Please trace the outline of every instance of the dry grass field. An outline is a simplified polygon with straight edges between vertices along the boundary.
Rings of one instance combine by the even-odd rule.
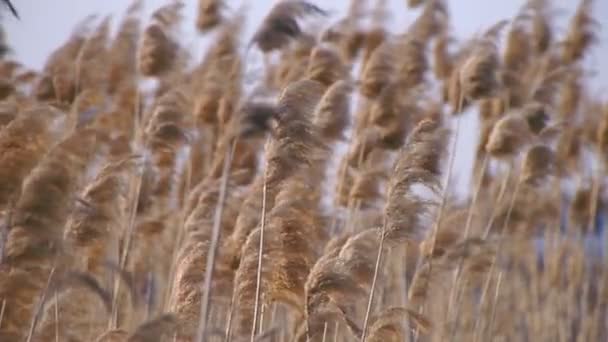
[[[347,13],[335,13],[302,0],[279,0],[250,38],[241,31],[249,12],[244,8],[230,8],[220,0],[199,0],[196,27],[211,42],[202,57],[191,55],[176,27],[184,24],[182,4],[170,0],[148,19],[141,14],[141,1],[135,0],[120,19],[115,33],[110,19],[85,18],[50,56],[41,71],[30,70],[12,58],[4,38],[0,43],[0,342],[366,341],[449,342],[527,341],[588,342],[608,341],[608,270],[607,235],[608,96],[589,89],[591,71],[583,60],[592,53],[600,28],[590,0],[581,0],[565,26],[556,25],[550,0],[529,0],[518,14],[462,41],[453,37],[447,0],[404,0],[403,10],[416,8],[420,14],[414,22],[393,33],[386,28],[386,0],[353,1]],[[454,156],[459,138],[477,141],[470,189],[457,195]],[[480,127],[473,140],[461,122],[464,115],[476,115]]]

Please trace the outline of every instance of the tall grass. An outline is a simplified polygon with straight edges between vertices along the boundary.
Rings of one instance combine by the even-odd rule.
[[[608,100],[590,89],[591,70],[586,63],[599,34],[591,0],[582,0],[567,27],[556,26],[551,1],[529,0],[515,17],[494,24],[478,35],[460,41],[451,35],[449,5],[445,0],[405,1],[402,10],[419,9],[418,19],[394,32],[387,27],[387,1],[353,1],[347,13],[333,12],[303,0],[278,1],[249,39],[240,28],[249,15],[246,7],[232,9],[223,1],[200,0],[195,23],[185,22],[180,1],[158,8],[144,26],[140,0],[130,4],[114,35],[109,18],[85,18],[50,56],[42,70],[28,70],[3,49],[0,67],[0,341],[368,341],[607,341],[608,289],[605,176],[608,146]],[[465,146],[475,152],[470,191],[456,192],[456,142],[472,132],[478,146]],[[210,43],[199,61],[186,46],[178,27],[191,24]],[[463,126],[463,116],[475,116],[480,125],[479,133]],[[264,55],[264,65],[252,67],[255,54]],[[153,79],[152,90],[142,85]]]

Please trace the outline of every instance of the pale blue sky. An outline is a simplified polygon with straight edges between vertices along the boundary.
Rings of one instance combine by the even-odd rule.
[[[20,13],[21,21],[5,15],[5,27],[10,44],[14,50],[16,59],[31,68],[40,69],[49,53],[67,39],[75,24],[90,14],[98,14],[102,17],[110,14],[114,15],[114,23],[119,22],[122,13],[132,1],[120,0],[13,0]],[[513,18],[525,0],[448,0],[454,34],[460,38],[466,38],[503,19]],[[463,190],[467,189],[477,136],[477,122],[471,114],[464,116],[456,161],[456,189]],[[596,7],[594,12],[599,22],[605,22],[600,42],[587,62],[597,73],[592,82],[594,89],[602,89],[604,94],[608,88],[608,22],[608,0],[596,0]],[[195,58],[201,55],[205,39],[195,34],[194,23],[196,0],[184,0],[186,20],[182,36],[182,43],[193,49]],[[395,31],[401,31],[409,25],[419,12],[406,9],[406,0],[386,0],[391,11],[390,27]],[[259,23],[276,0],[228,0],[229,6],[234,9],[244,2],[249,7],[248,25],[249,31]],[[563,34],[568,19],[580,0],[552,0],[553,7],[562,10],[555,16],[559,34]],[[349,1],[345,0],[315,0],[316,4],[331,11],[336,19],[346,11]],[[145,0],[147,18],[153,9],[170,2],[169,0]],[[374,3],[379,0],[368,0],[367,3]]]
[[[13,0],[21,15],[20,21],[8,16],[4,17],[8,38],[15,51],[17,59],[32,67],[40,67],[51,50],[64,41],[76,23],[88,15],[95,13],[102,15],[115,14],[115,23],[131,1],[121,0]],[[458,36],[465,37],[493,24],[499,20],[513,17],[524,2],[523,0],[448,0],[455,31]],[[406,0],[387,0],[393,16],[391,26],[397,30],[408,25],[418,12],[407,10],[405,6]],[[249,25],[256,25],[276,0],[228,0],[232,8],[237,8],[243,1],[248,4],[251,12]],[[562,32],[564,28],[563,22],[577,5],[578,0],[553,0],[554,8],[565,9],[567,14],[559,14],[557,18]],[[608,70],[608,61],[604,57],[608,56],[607,36],[604,31],[602,37],[601,48],[596,51],[594,63],[604,71]],[[334,13],[344,13],[349,1],[345,0],[321,1],[312,1]],[[596,0],[596,12],[599,22],[608,17],[608,0]],[[189,23],[193,23],[196,0],[184,0],[187,6],[185,12]],[[148,13],[153,9],[169,2],[169,0],[144,0]],[[185,30],[186,34],[191,33],[190,38],[195,39],[193,27],[189,24]],[[379,0],[367,0],[371,3]]]

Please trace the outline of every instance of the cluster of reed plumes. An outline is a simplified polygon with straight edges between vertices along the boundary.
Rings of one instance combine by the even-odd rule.
[[[156,10],[148,22],[142,22],[141,1],[133,1],[113,34],[110,17],[100,21],[86,18],[63,45],[51,54],[42,71],[31,71],[4,53],[0,62],[0,341],[147,341],[604,341],[608,339],[608,256],[605,238],[606,201],[605,178],[608,155],[608,104],[591,93],[585,60],[597,38],[591,0],[582,0],[567,27],[555,27],[550,1],[529,0],[516,17],[498,23],[464,42],[451,35],[449,8],[444,0],[407,1],[405,5],[420,13],[416,20],[396,33],[386,28],[387,2],[354,0],[345,16],[301,0],[278,1],[251,38],[245,38],[246,9],[232,9],[221,0],[199,0],[196,28],[210,44],[199,63],[182,44],[178,28],[183,24],[183,5],[176,1]],[[456,146],[470,130],[459,124],[463,115],[476,115],[481,127],[470,140],[477,142],[470,192],[456,193]],[[263,55],[263,65],[251,66],[255,56]],[[154,80],[152,89],[141,84]]]

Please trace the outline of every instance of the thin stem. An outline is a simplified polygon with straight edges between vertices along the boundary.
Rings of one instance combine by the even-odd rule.
[[[328,323],[326,322],[325,321],[324,326],[322,338],[322,342],[326,342],[327,332],[328,327]]]
[[[436,244],[436,240],[441,224],[447,201],[448,192],[451,184],[452,176],[452,172],[455,160],[456,150],[457,143],[458,143],[460,127],[460,115],[456,119],[456,126],[453,140],[451,145],[445,184],[442,190],[441,200],[436,219],[433,226],[432,233],[432,242],[429,255],[433,255],[434,249]],[[419,312],[423,314],[426,297],[421,304]],[[414,335],[416,340],[418,339],[419,329],[417,325]],[[432,258],[429,261],[429,272],[432,272]],[[461,109],[463,100],[461,96],[459,103],[459,109]],[[417,270],[422,264],[420,261],[417,266]],[[428,282],[424,285],[428,287]]]
[[[128,259],[128,254],[131,247],[132,237],[134,230],[135,222],[143,178],[143,168],[141,171],[130,176],[129,184],[135,188],[131,190],[134,192],[130,209],[128,225],[126,228],[125,244],[121,254],[119,250],[119,268],[122,270],[125,266]],[[138,86],[135,93],[134,126],[133,138],[137,146],[141,140],[141,128],[140,108],[141,94]],[[114,282],[112,307],[112,311],[109,322],[109,329],[116,329],[118,322],[118,305],[121,282],[116,278]],[[136,83],[139,79],[138,74],[136,76]]]
[[[183,242],[185,230],[184,227],[187,214],[187,203],[192,180],[192,148],[189,152],[186,170],[184,192],[183,190],[182,206],[180,213],[179,220],[180,226],[173,244],[172,251],[171,264],[169,270],[169,275],[167,279],[174,279],[176,270],[177,260],[179,249]],[[169,282],[164,298],[163,307],[167,310],[173,290],[174,282]]]
[[[55,336],[55,342],[59,342],[59,310],[58,308],[59,304],[57,291],[55,291],[54,296],[54,302],[55,300],[54,307],[54,318]]]
[[[381,263],[384,247],[386,225],[386,221],[383,225],[381,232],[381,237],[379,246],[375,265],[373,278],[366,311],[365,316],[364,323],[362,331],[361,341],[364,342],[366,337],[369,321],[372,306],[374,297],[375,289]]]
[[[132,176],[136,178],[133,193],[133,200],[126,233],[125,245],[119,259],[119,267],[122,271],[124,269],[128,259],[128,254],[131,248],[133,232],[134,232],[135,221],[137,214],[137,208],[141,190],[143,178],[143,170]],[[121,283],[117,278],[114,285],[112,308],[112,313],[109,324],[110,329],[114,329],[117,327],[118,305]]]
[[[223,168],[218,201],[214,215],[214,219],[212,229],[212,235],[207,257],[204,280],[202,289],[201,312],[198,330],[195,341],[203,342],[205,332],[207,328],[207,324],[211,291],[211,285],[217,252],[221,231],[221,222],[229,177],[230,168],[237,140],[235,139],[232,143],[230,148],[226,152]]]
[[[477,181],[471,203],[467,212],[467,216],[463,236],[463,240],[467,239],[470,233],[474,212],[481,189],[482,184],[489,160],[489,156],[486,152],[483,159],[481,169]],[[451,286],[447,311],[448,321],[452,321],[451,316],[457,312],[458,305],[454,305],[460,287],[459,285],[462,280],[462,269],[464,265],[465,258],[464,256],[460,258],[458,266],[454,273],[453,285]],[[455,321],[453,325],[450,341],[454,341],[458,317],[457,315],[454,319]]]
[[[258,331],[262,332],[263,330],[264,332],[264,323],[266,315],[266,311],[267,307],[266,303],[262,303],[261,306],[260,311],[260,315]]]
[[[513,195],[511,199],[505,220],[503,224],[499,233],[497,249],[493,258],[492,261],[487,280],[486,285],[489,286],[493,273],[496,268],[497,261],[501,253],[504,240],[504,234],[508,227],[514,206],[520,187],[521,182],[519,179],[516,183]],[[482,296],[480,304],[479,303],[480,309],[483,305],[486,296]],[[487,231],[489,233],[491,225],[489,225]],[[509,168],[512,169],[512,167]]]
[[[31,342],[37,324],[42,314],[42,311],[44,307],[44,303],[46,302],[46,297],[52,283],[55,271],[55,267],[53,267],[50,272],[44,289],[39,299],[39,303],[38,304],[31,323],[26,342]]]
[[[498,209],[505,195],[507,187],[513,167],[510,165],[505,176],[497,199],[493,207],[492,212],[490,219],[487,224],[484,232],[483,239],[486,240],[490,233],[495,219],[498,212]]]
[[[495,319],[499,297],[501,282],[503,274],[501,271],[498,275],[495,294],[493,303],[492,312],[490,317],[490,321],[488,326],[489,338],[490,339],[486,339],[491,341],[493,324]]]
[[[251,338],[251,342],[255,341],[256,330],[257,326],[259,311],[259,307],[261,288],[262,261],[263,257],[264,231],[265,231],[267,192],[267,179],[266,172],[265,170],[262,192],[262,210],[261,217],[260,234],[259,245],[258,260],[256,282],[256,289],[254,309],[254,315],[252,327]]]
[[[471,203],[468,211],[467,212],[467,216],[465,224],[464,233],[464,239],[468,238],[471,229],[473,216],[474,216],[474,209],[477,203],[478,198],[481,191],[485,173],[487,169],[489,162],[489,154],[486,153],[483,159],[480,174],[478,177],[477,182]]]
[[[588,232],[593,232],[595,229],[595,225],[598,208],[598,200],[600,191],[602,175],[603,175],[603,167],[599,165],[596,165],[596,173],[594,179],[590,196],[591,202],[588,224],[587,229]]]
[[[230,305],[229,309],[227,322],[226,325],[224,342],[229,342],[231,339],[231,331],[233,316],[234,305],[235,297],[234,292],[231,297]]]
[[[333,341],[336,342],[338,342],[339,338],[339,324],[340,323],[336,322],[334,324],[334,337]]]
[[[441,220],[443,216],[447,202],[447,196],[449,189],[451,185],[452,177],[452,172],[455,160],[456,150],[457,143],[458,143],[460,127],[460,115],[456,119],[456,127],[451,147],[450,156],[448,164],[448,168],[446,177],[446,181],[442,191],[442,196],[438,214],[433,227],[432,236],[432,242],[430,251],[430,255],[433,254],[436,242],[436,238],[441,225]]]
[[[4,315],[6,307],[6,299],[3,299],[2,301],[2,305],[0,309],[0,327],[2,324]]]
[[[491,281],[491,275],[496,264],[492,263],[489,272],[489,276],[484,284],[484,286],[478,307],[478,311],[476,316],[473,330],[474,332],[473,342],[477,342],[478,340],[480,329],[481,320],[483,316],[483,306],[485,303],[485,299],[489,290],[490,285]]]

